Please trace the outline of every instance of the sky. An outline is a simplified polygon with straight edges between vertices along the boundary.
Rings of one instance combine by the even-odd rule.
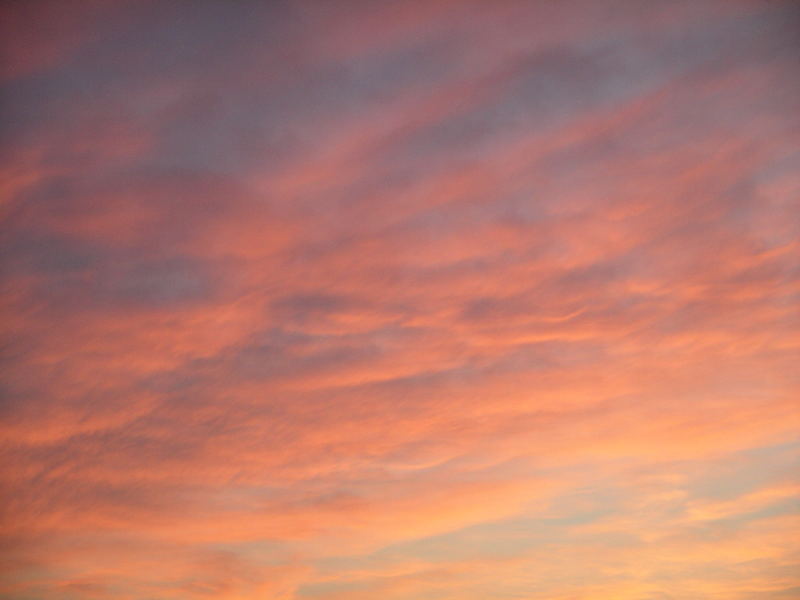
[[[0,207],[2,382],[0,388],[1,598],[19,600],[789,600],[800,595],[800,7],[792,0],[159,0],[13,0],[2,4]]]

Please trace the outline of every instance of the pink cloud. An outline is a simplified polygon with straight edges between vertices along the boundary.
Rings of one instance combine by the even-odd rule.
[[[796,501],[799,293],[797,138],[800,90],[793,82],[798,14],[790,2],[556,3],[409,2],[199,3],[193,12],[156,3],[82,4],[69,12],[49,1],[6,9],[2,165],[2,376],[3,596],[71,598],[396,598],[782,598],[797,590]]]

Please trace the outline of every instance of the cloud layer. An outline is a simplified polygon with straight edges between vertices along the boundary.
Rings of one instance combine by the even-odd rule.
[[[211,2],[36,2],[4,4],[2,91],[2,402],[3,574],[0,596],[17,599],[458,600],[516,598],[551,600],[786,599],[799,594],[797,436],[800,425],[800,87],[796,82],[800,12],[792,1],[453,1]]]

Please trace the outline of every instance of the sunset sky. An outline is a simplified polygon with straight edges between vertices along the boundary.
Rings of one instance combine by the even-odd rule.
[[[794,0],[13,0],[2,3],[0,203],[2,230],[0,466],[2,537],[0,597],[7,600],[785,600],[800,599],[800,5]]]

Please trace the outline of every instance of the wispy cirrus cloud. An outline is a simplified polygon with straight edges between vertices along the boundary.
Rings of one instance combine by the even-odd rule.
[[[2,198],[3,466],[3,596],[18,598],[501,598],[788,598],[797,592],[796,497],[800,264],[798,234],[800,90],[795,82],[799,12],[790,2],[342,2],[215,3],[82,3],[70,10],[49,1],[4,6]]]

